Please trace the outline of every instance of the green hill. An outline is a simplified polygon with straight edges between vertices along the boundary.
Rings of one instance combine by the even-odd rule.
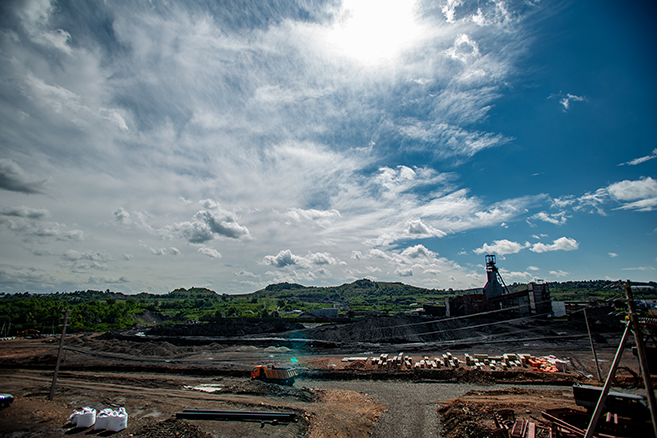
[[[375,282],[368,279],[362,279],[332,287],[318,287],[287,283],[272,284],[253,293],[237,295],[220,294],[207,288],[196,287],[176,289],[166,294],[141,293],[134,295],[127,295],[119,292],[91,290],[49,294],[0,294],[0,336],[12,335],[29,330],[37,330],[44,334],[61,332],[62,313],[65,308],[71,309],[70,332],[91,331],[103,331],[147,324],[147,315],[158,314],[160,319],[172,323],[192,321],[211,321],[221,318],[246,317],[276,317],[295,318],[299,313],[321,308],[338,306],[343,312],[349,309],[358,316],[373,312],[387,314],[407,313],[427,303],[444,304],[444,297],[481,292],[481,288],[465,290],[426,289],[397,282]],[[624,300],[624,293],[612,281],[604,280],[557,282],[548,283],[553,301]],[[635,292],[635,298],[657,298],[656,289],[657,283],[651,282],[643,286]],[[515,283],[509,286],[511,292],[526,289],[527,285]]]

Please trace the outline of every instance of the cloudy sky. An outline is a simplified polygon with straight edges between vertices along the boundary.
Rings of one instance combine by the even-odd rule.
[[[655,3],[590,0],[420,0],[223,0],[219,1],[25,0],[0,3],[0,292],[47,292],[91,289],[164,293],[179,287],[201,286],[228,293],[250,292],[283,281],[312,285],[336,285],[362,278],[436,288],[482,287],[485,283],[484,254],[496,254],[505,282],[605,279],[657,280],[657,112]]]

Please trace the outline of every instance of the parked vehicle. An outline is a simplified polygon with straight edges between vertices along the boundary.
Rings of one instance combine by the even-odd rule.
[[[296,369],[276,368],[272,365],[268,367],[264,365],[259,365],[254,367],[251,373],[251,379],[258,379],[267,382],[276,383],[286,385],[292,385],[297,374]]]

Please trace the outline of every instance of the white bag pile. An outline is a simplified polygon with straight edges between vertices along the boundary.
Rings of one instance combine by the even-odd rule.
[[[85,407],[80,411],[74,410],[74,412],[70,415],[68,419],[72,424],[78,428],[87,428],[95,424],[96,418],[96,410],[89,407]]]
[[[108,430],[109,420],[110,416],[113,411],[112,409],[107,408],[100,411],[97,416],[95,425],[93,430]]]
[[[117,410],[112,412],[109,417],[108,425],[107,430],[114,432],[117,432],[126,428],[127,428],[128,415],[123,407],[122,407]]]
[[[128,415],[124,407],[114,410],[108,408],[101,410],[97,415],[95,409],[86,407],[79,411],[75,410],[69,417],[69,421],[78,428],[86,428],[94,426],[94,430],[108,430],[113,432],[117,432],[127,428]]]

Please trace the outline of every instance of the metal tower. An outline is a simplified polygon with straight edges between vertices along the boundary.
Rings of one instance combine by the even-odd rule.
[[[487,282],[483,290],[484,296],[486,300],[505,294],[510,293],[496,266],[496,255],[486,255],[485,258],[486,262]]]

